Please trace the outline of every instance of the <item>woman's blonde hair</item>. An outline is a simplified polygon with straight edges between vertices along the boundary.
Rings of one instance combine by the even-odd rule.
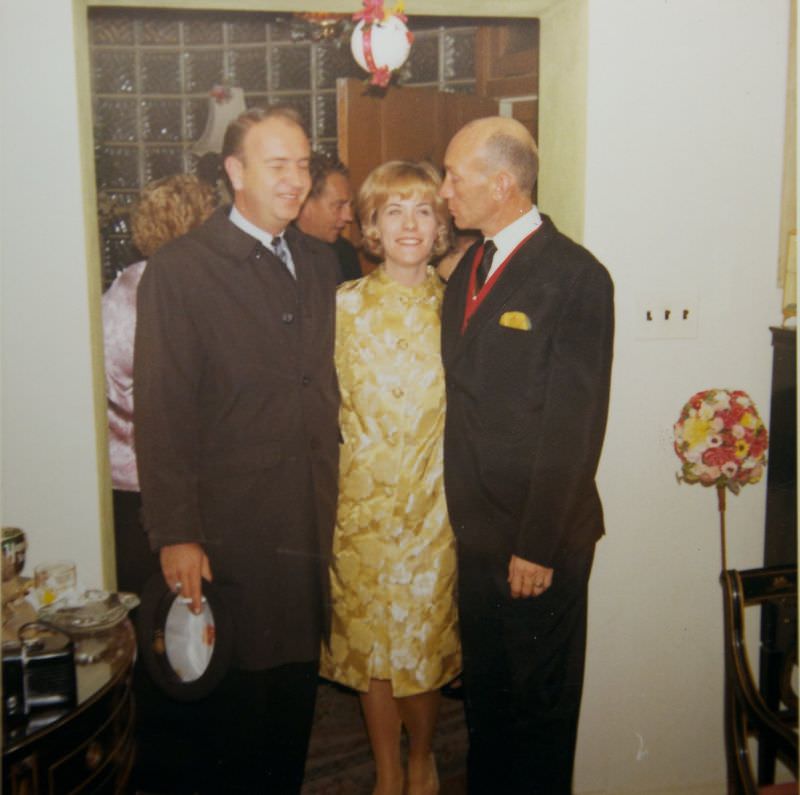
[[[217,203],[214,188],[192,175],[179,174],[154,181],[144,188],[132,213],[131,221],[133,242],[143,256],[148,259],[160,246],[184,234],[200,224],[213,212]]]
[[[435,168],[428,162],[390,161],[377,167],[369,174],[359,190],[357,201],[357,212],[361,228],[363,248],[369,253],[380,258],[384,253],[377,225],[378,214],[390,197],[396,195],[403,199],[418,197],[431,203],[439,226],[432,251],[432,257],[437,257],[445,253],[450,247],[451,237],[448,212],[444,200],[439,197],[438,192],[442,181]]]

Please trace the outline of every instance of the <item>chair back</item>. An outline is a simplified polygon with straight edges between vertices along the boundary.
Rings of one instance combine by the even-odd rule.
[[[797,566],[775,566],[760,569],[724,571],[721,576],[724,594],[725,640],[725,729],[729,795],[757,795],[773,785],[776,756],[798,777],[797,696],[792,689],[792,672],[797,663],[796,629],[797,585]],[[755,680],[746,642],[746,621],[756,621],[761,617],[759,656],[760,681]],[[755,738],[758,745],[758,765],[751,758],[749,738]],[[789,652],[782,651],[776,641],[779,636],[791,637]],[[760,605],[762,610],[746,610]]]

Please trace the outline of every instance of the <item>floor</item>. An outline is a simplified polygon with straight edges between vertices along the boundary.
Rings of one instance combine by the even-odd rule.
[[[374,784],[374,766],[357,694],[351,690],[320,680],[313,726],[301,795],[371,795]],[[467,736],[461,700],[451,696],[443,698],[434,741],[434,751],[441,783],[440,795],[466,795],[465,772]],[[172,783],[184,780],[173,763],[163,769],[149,768],[144,780],[140,778],[138,795],[163,795],[175,791]],[[161,741],[149,731],[145,734],[158,746]],[[167,718],[162,711],[158,711],[161,722]]]
[[[357,696],[351,691],[324,682],[319,689],[302,795],[370,795],[374,782],[374,768]],[[441,795],[463,795],[466,791],[464,774],[466,757],[467,739],[461,700],[453,698],[443,698],[434,746],[441,783]]]

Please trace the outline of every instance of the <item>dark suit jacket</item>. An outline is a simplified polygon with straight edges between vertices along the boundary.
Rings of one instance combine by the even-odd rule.
[[[348,239],[341,236],[332,244],[333,248],[339,261],[342,282],[361,278],[363,275],[357,249],[353,245]]]
[[[613,338],[613,285],[605,268],[588,252],[558,232],[546,216],[540,229],[519,249],[461,334],[474,247],[469,250],[449,280],[443,304],[442,342],[447,388],[447,415],[445,435],[445,481],[450,518],[460,543],[493,554],[518,556],[549,567],[569,548],[590,546],[604,531],[601,505],[594,479],[606,425]],[[500,320],[506,312],[524,313],[532,327],[527,331],[506,327]]]
[[[227,209],[217,211],[204,225],[159,250],[149,262],[139,288],[134,380],[136,444],[146,526],[153,548],[181,542],[200,542],[209,556],[215,583],[223,586],[235,614],[237,639],[235,663],[250,670],[317,658],[325,611],[327,567],[335,515],[338,459],[338,393],[333,362],[335,284],[338,266],[328,246],[291,228],[285,233],[297,270],[296,282],[272,252],[230,222]]]

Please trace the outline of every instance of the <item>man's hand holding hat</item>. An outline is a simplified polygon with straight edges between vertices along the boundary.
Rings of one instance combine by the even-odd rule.
[[[208,558],[203,549],[199,544],[191,542],[165,546],[160,549],[160,559],[162,572],[168,587],[173,591],[180,591],[180,595],[191,600],[191,611],[196,614],[201,612],[202,586],[202,578],[210,582],[213,580]]]

